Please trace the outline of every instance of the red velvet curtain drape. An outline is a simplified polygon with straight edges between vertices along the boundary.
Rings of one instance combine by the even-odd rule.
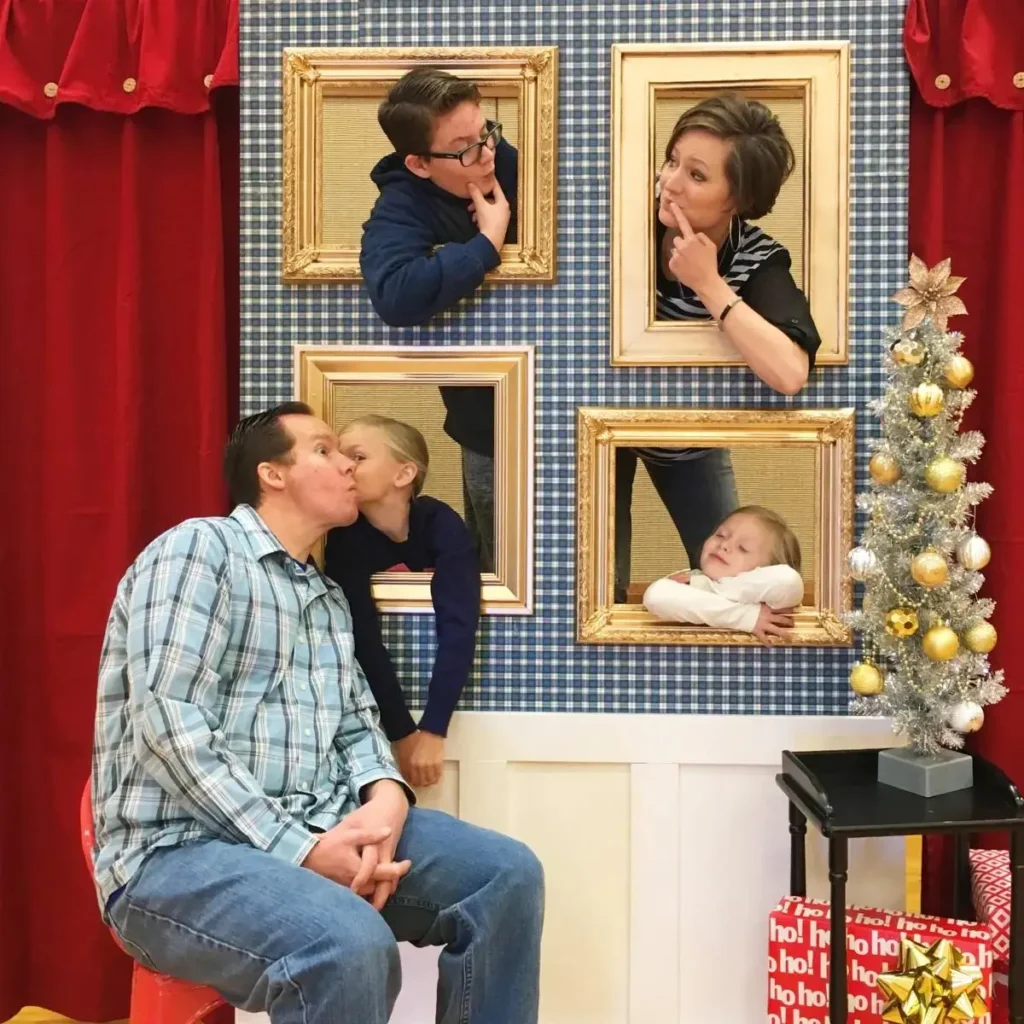
[[[1020,726],[1024,718],[1024,676],[1017,670],[1024,661],[1024,521],[1019,514],[1024,502],[1024,474],[1019,469],[1024,448],[1024,294],[1021,287],[1020,242],[1024,235],[1024,6],[1002,0],[910,0],[905,25],[905,52],[913,77],[910,134],[910,248],[930,265],[949,255],[954,274],[967,276],[959,292],[970,313],[951,322],[951,328],[965,333],[964,351],[977,368],[974,385],[980,396],[965,420],[965,427],[982,430],[987,440],[984,454],[972,476],[995,485],[995,495],[978,508],[977,529],[993,548],[983,593],[998,601],[994,620],[1000,640],[991,657],[994,666],[1005,668],[1010,695],[992,709],[972,746],[1024,788],[1024,745],[1020,741]],[[923,900],[926,910],[948,913],[951,872],[949,846],[930,839],[925,846]]]
[[[0,0],[0,480],[4,484],[0,604],[0,1021],[33,1003],[90,1022],[127,1016],[129,963],[104,930],[78,840],[77,806],[89,769],[99,648],[116,582],[137,552],[157,534],[185,517],[224,511],[219,457],[231,417],[237,352],[238,138],[236,0]]]

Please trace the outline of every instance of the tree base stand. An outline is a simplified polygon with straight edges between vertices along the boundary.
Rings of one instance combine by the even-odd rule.
[[[970,788],[974,785],[973,772],[973,758],[968,754],[945,750],[936,755],[918,755],[909,748],[893,748],[879,751],[877,782],[928,798]]]

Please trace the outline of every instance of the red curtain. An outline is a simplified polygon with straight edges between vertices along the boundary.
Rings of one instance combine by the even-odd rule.
[[[89,770],[99,650],[114,589],[126,566],[150,539],[183,518],[224,511],[220,456],[232,409],[238,336],[238,149],[237,16],[235,0],[0,0],[0,463],[5,519],[0,535],[4,576],[0,597],[0,950],[0,1021],[33,1003],[85,1021],[127,1016],[130,964],[103,928],[78,839],[77,804]]]
[[[1024,713],[1024,679],[1016,670],[1024,661],[1024,520],[1024,477],[1018,469],[1024,447],[1024,300],[1021,287],[1020,240],[1024,235],[1024,7],[1002,0],[910,0],[905,26],[905,51],[913,77],[910,134],[910,247],[930,265],[951,256],[953,273],[967,277],[959,292],[970,313],[951,321],[951,328],[965,333],[964,352],[975,365],[978,399],[965,420],[965,427],[984,431],[987,444],[973,477],[994,484],[995,495],[978,508],[977,529],[993,548],[983,593],[998,601],[993,621],[1000,637],[990,661],[1005,670],[1010,694],[989,713],[972,749],[1000,766],[1020,787],[1024,787],[1024,746],[1019,739]],[[932,912],[949,912],[951,869],[948,845],[930,839],[925,845],[924,904]]]

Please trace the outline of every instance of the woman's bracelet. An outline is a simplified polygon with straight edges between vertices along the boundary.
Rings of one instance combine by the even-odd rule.
[[[726,304],[718,318],[718,325],[720,330],[724,330],[724,320],[729,313],[735,306],[744,300],[739,296],[736,296]]]

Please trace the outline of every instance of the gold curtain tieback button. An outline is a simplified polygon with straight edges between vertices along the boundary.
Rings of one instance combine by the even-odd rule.
[[[1012,79],[1012,82],[1015,87],[1019,89],[1024,89],[1024,71],[1015,73]]]
[[[51,81],[44,85],[43,90],[45,96],[52,99],[58,94],[58,87],[57,83]]]
[[[949,88],[951,81],[950,75],[945,74],[940,74],[934,79],[934,84],[938,89],[943,90]]]
[[[207,74],[203,80],[204,85],[206,89],[210,89],[213,82],[213,74]]]
[[[134,92],[137,86],[137,82],[133,77],[129,77],[124,80],[122,87],[125,93],[130,93]]]

